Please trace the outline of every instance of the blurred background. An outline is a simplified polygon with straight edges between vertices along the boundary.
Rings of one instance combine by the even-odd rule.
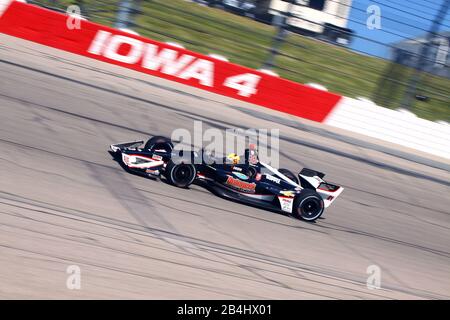
[[[27,2],[65,13],[69,5],[79,5],[82,16],[91,21],[127,30],[156,40],[180,44],[186,48],[200,53],[221,55],[231,62],[257,69],[269,69],[284,78],[303,83],[312,83],[329,91],[355,98],[362,97],[382,106],[394,109],[406,109],[425,119],[450,122],[450,76],[449,61],[450,23],[449,0],[371,0],[199,0],[195,1],[175,0],[40,0]]]

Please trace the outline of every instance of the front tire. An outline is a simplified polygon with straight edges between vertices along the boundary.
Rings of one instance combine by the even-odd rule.
[[[193,164],[187,164],[183,163],[177,164],[170,160],[165,169],[165,173],[164,174],[169,183],[175,186],[182,188],[186,188],[193,183],[197,174],[197,170]]]
[[[295,218],[300,219],[311,222],[319,218],[322,214],[324,210],[324,203],[322,198],[315,190],[304,189],[300,194],[294,201],[293,211],[292,214]]]
[[[154,136],[149,139],[146,143],[144,147],[146,150],[151,151],[153,152],[154,150],[163,149],[169,152],[173,150],[174,146],[172,142],[169,138],[161,136]]]

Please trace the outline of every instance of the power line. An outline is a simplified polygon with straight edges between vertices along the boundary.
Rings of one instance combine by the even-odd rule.
[[[429,31],[426,36],[426,41],[420,48],[420,52],[421,56],[427,56],[430,48],[429,44],[430,44],[434,34],[439,30],[440,23],[447,13],[450,7],[450,1],[445,0],[442,4],[435,17],[433,21]],[[415,71],[409,81],[407,89],[403,97],[402,105],[409,108],[413,105],[413,96],[417,89],[420,79],[425,64],[421,57],[417,62],[415,67]]]
[[[427,6],[423,3],[421,3],[413,2],[412,0],[408,0],[408,4],[413,5],[419,6],[421,7],[420,9],[416,8],[410,8],[413,10],[420,10],[423,8],[428,9],[436,11],[435,12],[439,10],[439,6],[435,7],[431,7]],[[404,1],[402,4],[394,2],[392,3],[400,6],[404,5]],[[446,18],[444,17],[443,21],[450,21],[450,18]],[[429,20],[432,20],[434,18],[429,18]]]
[[[403,11],[406,13],[410,14],[410,12],[403,9],[404,8],[408,8],[404,5],[405,4],[399,4],[394,2],[391,4],[394,4],[403,7],[403,8],[401,8],[393,7],[393,9]],[[411,14],[419,18],[426,20],[432,20],[433,17],[425,17],[421,15]],[[389,6],[384,3],[380,3],[375,1],[371,1],[377,3],[384,6]],[[420,9],[409,7],[409,9],[416,11]],[[436,8],[428,8],[434,11],[435,11],[438,9]],[[427,15],[431,15],[433,14],[427,13]],[[421,10],[422,9],[425,8],[422,6]],[[356,1],[352,3],[357,3]]]
[[[380,32],[382,32],[397,36],[405,40],[408,40],[419,43],[421,42],[415,38],[409,37],[406,36],[395,32],[385,30],[387,29],[385,28],[383,29],[379,29]],[[336,15],[331,15],[333,16],[342,18],[360,25],[366,26],[366,24],[360,21],[344,17]],[[313,21],[309,20],[302,17],[299,17],[291,13],[287,15],[289,15],[293,17],[307,21],[311,23],[316,24],[322,25],[323,24],[315,21]],[[278,11],[278,12],[283,13],[285,12],[282,12]],[[423,29],[426,31],[428,30]],[[390,29],[392,28],[387,28]]]
[[[177,25],[184,28],[190,28],[200,33],[204,33],[217,36],[224,36],[209,32],[208,32],[183,24],[178,23],[159,17],[160,20]],[[388,48],[396,48],[394,45],[388,44],[356,34],[355,33],[354,37],[367,41],[375,43],[378,45],[387,47]],[[380,31],[390,34],[395,35],[405,40],[408,40],[420,43],[421,42],[414,38],[409,38],[397,33],[384,30]],[[153,3],[177,12],[180,12],[179,8],[174,7],[158,1],[153,2]],[[182,12],[185,14],[201,18],[210,21],[214,21],[214,19],[208,18],[203,15],[201,15],[189,12]],[[244,31],[246,31],[263,36],[267,36],[267,34],[248,28],[245,28]],[[303,18],[299,18],[310,23],[320,25],[322,24],[315,21],[311,21]],[[361,25],[366,25],[358,20],[349,19],[349,20]],[[232,24],[224,24],[225,27],[231,27],[232,29],[236,29],[236,26]],[[364,50],[352,49],[353,51],[361,53],[367,54]],[[224,31],[225,29],[218,25],[214,25],[214,28]],[[301,45],[295,44],[291,42],[285,41],[295,46],[301,47]],[[419,56],[418,54],[411,52],[411,56]],[[225,39],[233,41],[234,39],[224,37]],[[243,44],[251,46],[252,45],[242,42],[240,43]],[[426,60],[431,60],[426,57],[422,57]],[[243,28],[240,27],[238,31],[242,31]],[[257,47],[263,48],[261,45]],[[230,31],[230,28],[225,30]],[[237,35],[241,35],[236,33],[235,33]]]
[[[377,2],[376,0],[372,0],[370,1],[384,6],[386,6],[385,7],[393,9],[410,15],[416,17],[423,19],[426,19],[422,17],[422,16],[408,12],[408,11],[391,6],[380,2]],[[425,20],[431,21],[432,17],[431,19],[427,19]],[[427,31],[429,30],[423,29],[421,29]]]
[[[383,43],[383,42],[375,40],[359,35],[355,35],[355,37],[378,44],[378,45],[386,47],[392,49],[399,49],[395,45]],[[355,63],[345,60],[339,58],[335,58],[332,54],[328,54],[320,52],[314,52],[315,55],[326,57],[334,61],[340,62],[344,61],[347,63]],[[284,41],[286,43],[298,47],[302,49],[310,49],[304,45],[300,45],[290,41],[287,37]],[[360,49],[352,48],[350,50],[356,53],[366,54],[368,53]],[[408,54],[413,57],[420,57],[418,53],[408,51]],[[434,59],[423,56],[425,57],[422,57],[425,61],[429,61],[433,62],[436,60]],[[376,71],[379,69],[365,65],[364,68],[370,69]],[[442,67],[450,67],[448,64],[443,64]],[[340,29],[329,27],[332,29],[340,31]],[[313,22],[306,20],[308,22],[317,24],[317,22]],[[378,59],[387,60],[382,58]]]
[[[153,17],[156,19],[179,26],[183,28],[189,28],[195,32],[197,32],[214,36],[218,36],[222,37],[222,39],[230,41],[234,41],[237,39],[227,37],[211,32],[207,32],[203,30],[197,28],[193,26],[189,26],[185,24],[172,21],[170,21],[161,17],[155,18],[157,17]],[[255,47],[255,45],[251,43],[241,42],[239,43],[243,45],[250,47]],[[287,43],[296,46],[300,47],[305,50],[305,47],[296,44],[289,41],[284,41]],[[330,55],[325,54],[321,53],[317,53],[318,55],[330,57]],[[257,47],[263,49],[268,49],[268,47],[266,47],[258,45]],[[390,46],[380,42],[378,43],[384,46]],[[319,24],[316,22],[312,22],[310,23],[314,23]],[[235,34],[240,36],[242,34]],[[366,40],[371,40],[367,38],[366,38]],[[359,51],[362,52],[364,51]]]
[[[426,5],[426,2],[422,0],[424,2],[420,3],[415,2],[412,0],[408,0],[408,4],[412,4],[417,6],[421,6],[419,7],[429,9],[436,11],[439,10],[439,6],[435,7],[431,7]],[[402,0],[403,3],[401,4],[394,2],[393,3],[402,6],[400,5],[404,5],[405,1],[403,0]],[[389,0],[391,1],[393,0]],[[416,8],[415,10],[417,10]]]
[[[407,40],[419,43],[422,43],[415,38],[409,37],[395,32],[389,31],[390,28],[386,29],[382,29],[379,31],[389,34],[394,35],[403,39],[403,40]],[[172,10],[178,12],[180,12],[179,8],[174,7],[170,5],[164,4],[158,1],[152,2],[158,5]],[[209,21],[214,21],[213,19],[207,18],[203,15],[194,14],[190,12],[182,12],[185,14],[202,18]],[[261,32],[257,32],[253,29],[247,28],[243,28],[239,27],[240,30],[244,29],[249,32],[258,34],[262,36],[266,36],[268,35]],[[296,17],[305,21],[318,25],[322,25],[323,24],[300,17],[298,17],[290,13],[291,16]],[[347,19],[360,25],[366,26],[366,24],[360,21],[352,19]],[[368,38],[357,35],[353,35],[356,37],[362,38],[368,41],[376,41]],[[236,26],[231,24],[224,24],[226,26],[236,29]],[[376,42],[385,46],[390,46],[381,42]],[[214,27],[218,29],[223,30],[223,29],[215,25]],[[343,18],[345,17],[337,16]],[[277,11],[283,13],[283,12]],[[332,15],[335,16],[337,15]]]
[[[371,42],[375,43],[381,46],[387,47],[391,49],[397,49],[399,48],[392,44],[383,43],[383,42],[366,37],[358,35],[355,35],[356,38],[358,38]],[[434,59],[429,58],[426,56],[421,56],[420,54],[408,51],[408,54],[415,57],[421,58],[425,61],[434,61]],[[357,52],[365,54],[367,54],[367,52],[357,49],[353,48],[350,50]],[[304,20],[310,23],[319,24],[319,23],[307,20]],[[340,29],[334,27],[330,27],[330,28],[335,30],[340,31]],[[449,65],[445,63],[444,67],[449,67]],[[285,42],[288,43],[293,44],[293,43],[286,40]],[[423,42],[415,41],[421,44]]]
[[[260,29],[233,23],[224,19],[220,23],[216,17],[201,10],[182,10],[178,5],[162,0],[145,1],[138,12],[141,16],[149,19],[140,26],[130,20],[131,25],[149,36],[162,40],[169,38],[183,43],[197,51],[206,53],[210,50],[229,56],[230,60],[255,68],[262,62],[261,53],[269,50],[268,41],[273,38],[273,29],[269,27]],[[369,94],[375,87],[384,88],[378,81],[383,78],[398,91],[410,85],[408,79],[412,69],[407,64],[398,69],[401,73],[387,73],[382,70],[391,65],[401,65],[383,58],[377,63],[371,60],[357,59],[351,54],[363,53],[374,56],[373,51],[365,52],[363,46],[353,49],[346,48],[342,55],[335,51],[328,51],[304,41],[296,41],[295,36],[283,39],[283,45],[275,57],[281,58],[275,69],[291,75],[297,82],[301,79],[311,79],[318,82],[332,85],[338,92],[350,94]],[[417,39],[408,37],[408,33],[400,30],[410,30],[407,26],[424,31],[419,25],[424,25],[427,18],[412,13],[412,7],[399,8],[399,4],[394,2],[388,5],[376,0],[372,2],[394,9],[387,12],[398,11],[405,14],[392,13],[387,18],[385,12],[382,18],[406,27],[390,28],[385,26],[379,31],[416,43],[423,43]],[[446,87],[437,80],[433,80],[422,87],[420,91],[432,95],[434,100],[446,103],[447,96]],[[361,8],[341,3],[335,0],[329,0],[353,10],[352,15],[347,17],[325,12],[329,16],[338,17],[359,25],[366,26],[366,21],[359,13],[355,16],[354,11],[368,13]],[[386,40],[358,34],[353,34],[354,38],[365,41],[382,49],[399,48],[395,44],[381,42]],[[421,51],[420,53],[408,52],[408,56],[412,56],[412,61],[419,59],[422,63],[435,60]],[[323,22],[313,21],[287,13],[287,15],[323,27]],[[389,95],[389,92],[382,90],[375,94],[379,96],[391,97],[396,105],[398,99]],[[355,82],[354,86],[340,85],[336,79]],[[165,25],[174,25],[175,29],[188,31],[186,36],[183,32],[179,34]],[[336,26],[328,25],[329,30],[335,30],[345,34],[345,30]],[[100,20],[102,15],[100,11],[93,10],[93,18]],[[120,1],[97,1],[110,5],[120,3]],[[208,39],[222,39],[217,45],[211,44]],[[288,45],[299,46],[298,50]],[[240,50],[234,50],[238,45]],[[109,21],[110,17],[103,17]],[[158,25],[157,29],[151,25]],[[60,0],[54,2],[60,4]],[[315,59],[309,57],[320,57]]]
[[[410,24],[388,17],[383,16],[382,19],[395,22],[396,23],[413,28],[427,32],[428,32],[428,29],[422,28],[415,25]],[[363,12],[367,14],[367,11],[360,8],[354,7],[354,6],[342,3],[338,0],[329,0],[327,1],[337,3],[343,6],[348,7],[357,11]],[[349,20],[350,21],[357,22],[347,17],[340,16],[336,14],[326,13],[328,12],[322,12],[325,14],[336,17]],[[307,7],[304,5],[298,5],[300,6]],[[372,1],[375,2],[377,1]]]
[[[355,77],[354,75],[347,74],[346,72],[332,68],[333,67],[323,66],[317,63],[310,62],[300,58],[287,54],[283,52],[279,52],[280,55],[311,65],[313,65],[319,68],[326,69],[342,75],[346,77]],[[189,28],[194,31],[197,32],[214,36],[221,36],[224,40],[233,41],[237,39],[233,39],[209,32],[204,31],[197,28],[165,19],[158,17],[159,18],[153,17],[156,19],[164,21],[185,28]],[[177,37],[175,37],[166,33],[164,35],[175,39],[180,40],[186,43],[190,43],[195,45],[199,45],[199,43],[190,41]],[[332,57],[332,55],[317,52],[314,53],[325,57]],[[357,79],[363,81],[374,82],[368,80],[363,77],[356,76]],[[243,57],[234,53],[227,53],[241,59],[245,57]],[[245,45],[250,47],[255,45],[241,42],[241,45]],[[260,45],[256,47],[263,49],[268,49],[268,47],[260,46]],[[202,45],[206,48],[212,49],[214,48]],[[390,46],[383,43],[379,43],[385,46]],[[226,53],[227,51],[222,49],[221,51]],[[375,68],[368,68],[370,69],[375,71]],[[286,43],[293,44],[293,43],[286,41]],[[380,76],[382,75],[377,72],[376,74]],[[332,59],[338,61],[340,59]],[[150,31],[151,29],[144,28]],[[425,57],[426,60],[430,60],[429,59]],[[312,23],[317,23],[316,21]]]
[[[445,1],[449,1],[447,0],[443,0],[438,2],[440,3],[436,3],[430,0],[428,0],[429,2],[438,6],[442,6],[442,5]]]
[[[167,20],[161,17],[155,18],[172,24],[177,25],[183,28],[189,28],[196,32],[222,37],[222,38],[230,41],[234,41],[237,39],[233,39],[211,32],[207,32],[197,28],[181,23]],[[354,37],[359,38],[366,41],[372,42],[384,47],[391,48],[396,48],[394,45],[385,43],[356,34]],[[422,43],[414,38],[409,38],[404,36],[397,33],[391,32],[384,30],[380,30],[383,32],[395,35],[400,37],[405,40],[415,41],[413,42]],[[163,7],[167,8],[176,12],[180,12],[179,8],[164,4],[158,1],[153,2],[153,3]],[[207,18],[203,15],[194,14],[189,12],[182,12],[185,14],[202,18],[210,21],[214,19]],[[310,23],[318,25],[322,25],[323,24],[303,18],[298,18]],[[235,25],[225,24],[225,26],[231,27],[226,31],[230,31],[230,29],[237,29]],[[255,45],[241,41],[241,45],[244,45],[250,47]],[[214,28],[220,30],[224,31],[224,29],[218,25],[214,25]],[[352,49],[353,51],[361,53],[368,54],[362,50]],[[291,44],[295,46],[301,47],[301,45],[295,44],[289,41],[285,40],[285,42]],[[243,30],[246,31],[255,33],[253,29],[248,29]],[[351,20],[362,25],[366,25],[365,24],[355,20]],[[411,56],[419,56],[418,54],[411,52]],[[423,57],[424,60],[434,61],[426,57]],[[267,34],[261,33],[256,33],[263,36],[267,36]],[[257,47],[264,49],[268,48],[258,45]],[[240,36],[241,34],[233,32],[236,35]],[[238,31],[242,31],[242,28],[238,28]],[[339,29],[331,27],[329,28],[338,30]],[[291,14],[291,16],[296,16]]]

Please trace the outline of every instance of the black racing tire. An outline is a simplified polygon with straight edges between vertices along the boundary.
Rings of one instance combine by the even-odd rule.
[[[164,175],[169,183],[175,186],[182,188],[186,188],[193,183],[196,177],[197,173],[196,167],[192,164],[181,163],[177,164],[170,160],[167,165],[165,169]]]
[[[172,151],[174,147],[174,146],[170,138],[165,137],[161,136],[154,136],[149,139],[146,143],[144,148],[147,150],[151,151],[156,150],[161,148],[166,149],[170,148],[171,149],[167,151]]]
[[[310,222],[314,221],[322,215],[324,211],[324,203],[322,198],[316,191],[308,189],[303,189],[294,201],[292,214],[295,218],[304,220]]]
[[[299,184],[299,181],[297,176],[289,170],[287,169],[282,168],[278,170],[279,172],[287,177],[298,184]]]

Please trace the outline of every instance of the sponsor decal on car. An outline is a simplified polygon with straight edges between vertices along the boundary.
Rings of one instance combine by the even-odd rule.
[[[243,180],[247,180],[249,177],[246,175],[242,173],[238,172],[234,172],[232,173],[240,179]]]
[[[275,183],[279,184],[281,183],[281,179],[275,177],[271,175],[266,175],[265,177],[266,179]]]
[[[284,196],[289,197],[293,197],[295,196],[295,192],[290,190],[286,190],[284,191],[280,191],[280,195],[281,194]]]
[[[146,169],[146,170],[145,172],[152,175],[159,175],[160,173],[160,171],[158,170]]]
[[[279,196],[278,198],[280,202],[280,206],[283,211],[287,212],[292,213],[293,204],[294,200],[294,198],[289,197],[285,197]]]
[[[122,159],[124,163],[128,166],[132,164],[134,161],[135,163],[136,158],[134,157],[132,157],[126,154],[122,154]]]
[[[248,192],[255,192],[256,184],[254,183],[250,183],[239,180],[234,178],[230,176],[228,176],[228,178],[226,182],[226,184],[236,189]]]

